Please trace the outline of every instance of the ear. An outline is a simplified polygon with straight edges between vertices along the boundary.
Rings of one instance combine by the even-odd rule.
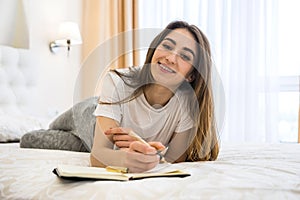
[[[187,82],[192,82],[195,78],[194,73],[191,73],[186,79]]]

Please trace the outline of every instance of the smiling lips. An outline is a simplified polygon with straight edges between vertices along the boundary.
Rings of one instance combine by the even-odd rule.
[[[158,63],[159,66],[163,72],[173,73],[177,73],[175,71],[164,65],[159,62]]]

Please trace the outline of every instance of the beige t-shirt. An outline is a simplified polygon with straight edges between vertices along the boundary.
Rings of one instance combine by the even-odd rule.
[[[104,116],[115,120],[119,123],[121,127],[125,127],[130,128],[147,141],[160,141],[163,145],[168,145],[174,133],[180,133],[192,128],[193,126],[193,122],[188,112],[187,106],[189,105],[188,98],[184,91],[177,90],[173,97],[169,101],[166,105],[160,108],[155,108],[150,105],[143,94],[129,102],[111,105],[98,104],[98,105],[94,113],[95,116]],[[124,82],[118,75],[113,72],[108,72],[102,82],[101,92],[99,96],[101,102],[117,102],[124,99],[130,95],[135,89],[128,86]]]

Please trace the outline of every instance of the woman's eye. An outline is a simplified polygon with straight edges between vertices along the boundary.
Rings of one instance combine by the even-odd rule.
[[[172,50],[172,47],[170,45],[166,44],[162,44],[163,47],[168,50]]]
[[[191,60],[190,56],[189,56],[185,54],[182,54],[180,55],[183,60],[187,61],[191,61]]]

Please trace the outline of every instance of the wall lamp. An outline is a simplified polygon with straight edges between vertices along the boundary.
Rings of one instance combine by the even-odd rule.
[[[59,25],[59,39],[54,41],[50,42],[49,46],[50,50],[52,53],[56,53],[57,51],[60,47],[67,47],[68,52],[70,51],[70,47],[74,45],[77,45],[82,44],[82,41],[80,32],[78,24],[73,22],[64,22]]]

